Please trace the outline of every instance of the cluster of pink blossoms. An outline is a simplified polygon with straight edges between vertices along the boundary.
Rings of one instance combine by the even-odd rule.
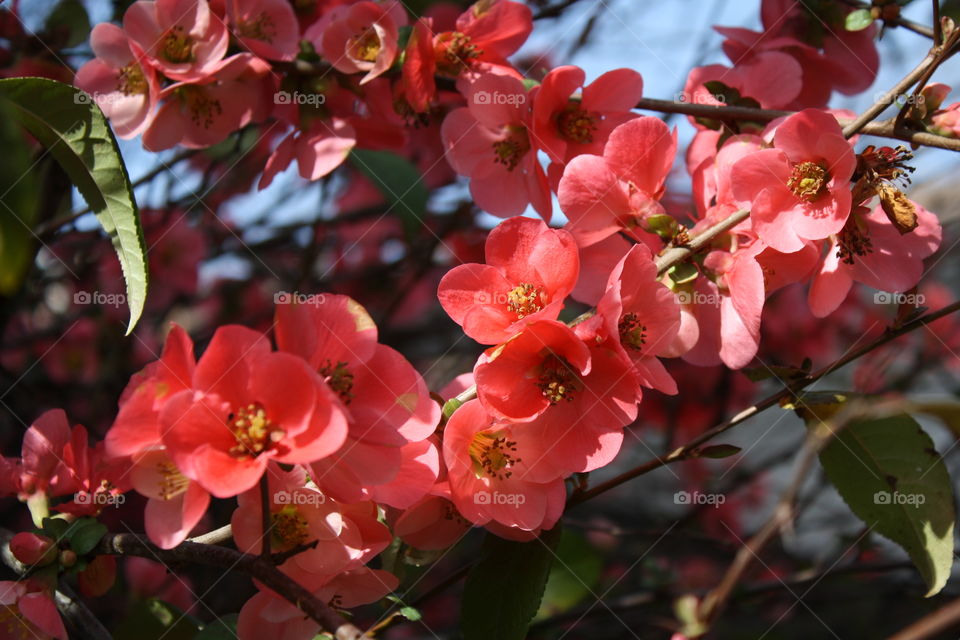
[[[145,532],[158,547],[174,548],[201,525],[213,499],[236,499],[231,532],[240,551],[261,553],[266,519],[272,552],[296,551],[279,568],[325,602],[344,609],[380,599],[399,585],[396,576],[369,565],[396,537],[421,550],[444,549],[473,525],[521,541],[553,527],[564,510],[567,478],[604,467],[618,455],[646,388],[677,395],[679,387],[661,360],[742,368],[758,353],[763,307],[772,293],[790,284],[807,285],[806,303],[817,318],[841,309],[854,281],[894,293],[912,289],[942,238],[937,219],[899,191],[910,171],[906,149],[866,147],[858,152],[840,126],[847,114],[826,110],[830,94],[862,92],[877,73],[872,27],[858,32],[834,29],[813,11],[781,0],[763,0],[763,33],[721,27],[732,66],[713,65],[692,70],[683,96],[689,101],[798,110],[770,123],[724,124],[690,118],[697,131],[684,159],[692,184],[690,198],[667,198],[666,185],[677,154],[677,134],[658,118],[633,113],[644,84],[634,69],[615,69],[589,82],[577,66],[557,66],[534,83],[508,62],[533,29],[530,9],[510,0],[481,0],[462,13],[439,7],[413,22],[400,2],[322,0],[299,14],[287,0],[138,0],[126,11],[122,26],[98,24],[90,39],[96,58],[79,70],[75,83],[93,95],[121,137],[141,135],[148,150],[210,147],[247,125],[258,124],[272,147],[263,153],[261,188],[296,160],[301,177],[314,181],[336,169],[354,147],[395,151],[420,165],[430,187],[464,176],[476,206],[505,220],[487,235],[485,263],[458,264],[439,282],[439,303],[466,335],[487,347],[473,368],[439,393],[444,401],[475,385],[475,399],[451,405],[447,419],[418,372],[400,353],[378,342],[377,328],[363,307],[346,295],[318,294],[305,303],[276,305],[273,338],[236,324],[219,327],[199,357],[185,329],[171,327],[159,358],[130,379],[105,442],[90,448],[83,426],[70,429],[63,411],[46,412],[26,433],[21,457],[1,461],[0,492],[17,495],[42,514],[48,508],[76,517],[93,516],[130,489],[145,497]],[[314,637],[319,628],[295,606],[260,585],[240,612],[240,636]],[[64,637],[51,616],[50,586],[25,583],[1,592],[41,634]],[[750,215],[684,264],[659,273],[656,257],[743,209]],[[946,90],[930,87],[929,127],[957,131],[955,106],[939,111]],[[559,321],[571,298],[596,308],[577,322]],[[17,548],[24,559],[44,556],[48,542],[29,537]],[[194,273],[167,285],[167,298],[197,288]],[[198,255],[203,241],[173,224],[174,233]],[[563,229],[549,227],[554,195],[567,221]],[[542,219],[518,217],[532,207]],[[434,169],[445,158],[453,172]]]

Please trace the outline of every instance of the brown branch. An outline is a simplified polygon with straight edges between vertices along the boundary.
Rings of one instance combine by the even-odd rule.
[[[931,76],[936,69],[947,57],[960,37],[960,30],[955,30],[944,44],[934,46],[920,63],[893,87],[881,96],[867,109],[852,122],[844,127],[843,133],[848,139],[859,132],[865,125],[873,120],[900,96],[905,94],[916,84],[920,89]]]
[[[140,535],[122,534],[107,534],[99,543],[97,553],[105,554],[143,557],[167,563],[195,563],[243,573],[255,579],[297,607],[320,625],[322,629],[332,633],[336,640],[357,640],[364,638],[364,634],[328,605],[318,599],[298,583],[283,573],[266,558],[223,547],[192,542],[184,542],[172,549],[166,550],[158,548]]]
[[[635,107],[639,109],[664,113],[675,113],[718,120],[746,120],[754,122],[767,122],[794,114],[796,112],[735,106],[693,104],[686,102],[678,102],[648,98],[644,98]],[[960,139],[951,138],[922,131],[916,131],[896,123],[894,118],[880,122],[869,122],[859,130],[863,134],[905,141],[918,146],[927,146],[960,152]],[[848,121],[841,119],[841,124]]]
[[[891,640],[923,640],[934,637],[941,632],[949,629],[960,623],[960,597],[918,620],[888,639]]]
[[[589,489],[571,496],[567,503],[567,509],[581,503],[639,476],[671,463],[691,457],[695,454],[698,448],[710,440],[785,399],[792,397],[799,391],[823,377],[876,349],[902,336],[939,319],[960,310],[960,300],[937,311],[927,314],[888,331],[871,343],[850,352],[833,363],[787,386],[783,389],[742,411],[732,418],[708,430],[687,444],[677,448],[665,456],[651,460]]]

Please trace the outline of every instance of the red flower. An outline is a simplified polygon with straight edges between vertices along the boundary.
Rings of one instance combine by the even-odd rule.
[[[562,309],[564,300],[574,287],[578,277],[579,261],[574,239],[565,231],[548,228],[542,221],[525,218],[513,218],[504,222],[490,232],[486,242],[486,264],[465,264],[450,270],[439,283],[438,296],[441,304],[454,321],[461,325],[467,335],[484,344],[498,344],[518,333],[531,322],[556,319]]]

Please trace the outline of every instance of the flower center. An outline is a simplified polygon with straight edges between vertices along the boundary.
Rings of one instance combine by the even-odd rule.
[[[494,161],[505,166],[509,172],[516,168],[520,161],[527,153],[530,149],[530,144],[526,128],[517,126],[510,126],[508,129],[508,135],[503,139],[494,143],[493,146],[495,157]]]
[[[237,26],[238,35],[245,38],[249,38],[271,43],[276,35],[276,27],[271,17],[265,12],[261,12],[256,18],[239,22]]]
[[[137,62],[132,62],[120,69],[117,84],[117,89],[125,95],[145,94],[148,90],[148,86],[141,67]]]
[[[837,258],[844,263],[851,265],[855,263],[855,257],[862,257],[872,252],[872,244],[864,224],[852,214],[837,236]]]
[[[786,185],[798,198],[807,202],[813,202],[825,192],[827,183],[830,179],[827,170],[822,164],[806,161],[795,165]]]
[[[9,605],[0,605],[0,633],[2,633],[4,638],[9,638],[12,640],[28,640],[34,638],[42,637],[39,631],[32,622],[25,618],[20,612],[16,604]]]
[[[472,461],[474,473],[478,479],[486,476],[501,480],[506,479],[512,476],[511,467],[522,460],[516,456],[516,442],[508,440],[501,432],[480,431],[476,433],[468,446],[468,453]]]
[[[621,342],[624,346],[637,351],[641,350],[646,341],[646,326],[641,323],[636,313],[630,312],[622,316],[618,324],[618,328]]]
[[[305,543],[309,538],[308,522],[295,505],[286,505],[278,511],[271,513],[271,547],[277,551],[285,551]]]
[[[537,384],[543,396],[553,405],[562,400],[572,401],[576,392],[580,390],[579,379],[571,365],[562,357],[551,353],[541,364]]]
[[[157,463],[156,467],[160,476],[159,483],[159,491],[160,495],[163,500],[169,500],[187,491],[190,482],[170,460],[162,460]]]
[[[334,366],[328,358],[325,365],[318,371],[330,388],[334,390],[345,404],[349,404],[354,396],[352,391],[354,376],[347,368],[347,362],[337,362]]]
[[[516,314],[518,320],[523,318],[542,309],[547,300],[546,293],[539,287],[530,283],[521,283],[507,294],[507,309]]]
[[[209,96],[199,86],[185,86],[180,89],[180,95],[194,124],[209,129],[217,118],[222,115],[223,111],[220,101]]]
[[[194,44],[192,37],[184,33],[183,28],[179,26],[176,26],[167,31],[163,39],[162,50],[163,57],[169,62],[177,64],[182,63],[192,62],[194,58],[193,48]]]
[[[350,55],[356,59],[368,62],[372,62],[376,60],[381,48],[381,41],[379,36],[373,28],[368,28],[363,31],[352,38],[349,42],[349,47]]]
[[[230,455],[237,458],[255,457],[269,449],[283,438],[285,434],[283,430],[268,419],[265,410],[257,404],[251,403],[228,415],[227,424],[235,437],[237,444],[229,450]]]
[[[571,100],[567,107],[557,113],[557,125],[560,135],[569,141],[582,144],[593,143],[593,133],[597,128],[596,117],[589,112],[581,108],[577,102]]]
[[[434,53],[438,72],[444,75],[455,77],[459,76],[462,72],[471,68],[476,60],[483,52],[472,43],[470,37],[460,32],[445,32],[437,36],[434,46]]]

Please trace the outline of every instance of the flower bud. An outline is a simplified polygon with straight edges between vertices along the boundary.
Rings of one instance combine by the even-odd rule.
[[[76,563],[77,559],[77,554],[73,551],[68,549],[60,551],[60,564],[65,568],[70,568]]]
[[[10,542],[10,549],[14,556],[22,563],[29,566],[42,566],[52,563],[57,557],[58,550],[55,542],[48,537],[28,532],[22,532],[15,535]]]

